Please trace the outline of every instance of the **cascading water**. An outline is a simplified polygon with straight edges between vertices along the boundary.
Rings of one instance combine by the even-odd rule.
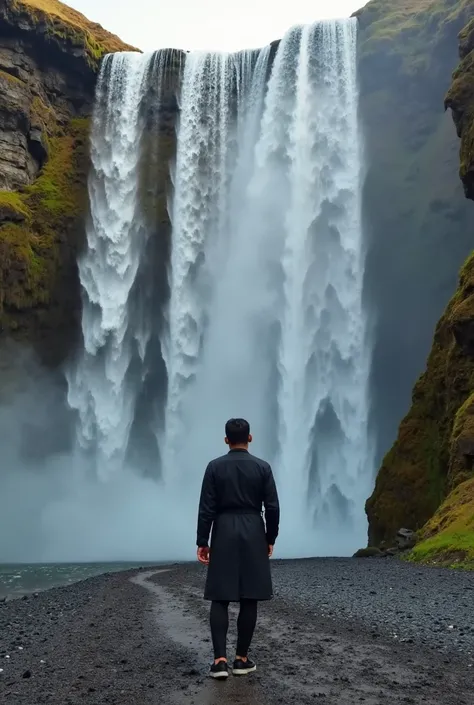
[[[166,470],[178,488],[187,487],[186,497],[195,499],[205,461],[212,453],[224,420],[234,414],[248,417],[255,432],[255,449],[273,462],[281,492],[283,516],[281,545],[287,556],[344,550],[364,541],[363,502],[372,481],[371,451],[367,433],[368,404],[367,387],[370,360],[362,298],[364,259],[361,219],[361,148],[357,121],[356,22],[326,22],[290,31],[280,44],[267,87],[263,111],[261,107],[266,85],[267,63],[257,61],[245,106],[245,118],[238,133],[238,154],[232,180],[222,168],[232,133],[220,128],[218,140],[209,139],[197,117],[203,114],[202,100],[221,109],[221,84],[207,68],[208,83],[204,86],[196,81],[195,64],[203,68],[217,60],[227,68],[229,57],[191,57],[185,73],[174,212],[192,214],[186,225],[177,217],[174,222],[172,270],[188,274],[187,286],[172,280],[170,332],[181,355],[171,355],[168,364],[172,380],[176,364],[188,371],[180,376],[181,387],[167,405],[167,440],[179,424],[180,431],[173,440],[175,453]],[[200,289],[195,268],[206,270],[205,296]],[[234,131],[227,112],[212,113]],[[193,188],[179,189],[180,176],[190,179]],[[213,150],[203,162],[202,151],[209,142]],[[181,305],[184,293],[189,306]]]
[[[152,55],[121,54],[106,58],[99,82],[92,140],[91,207],[87,251],[79,263],[84,297],[83,327],[85,349],[69,379],[69,402],[79,412],[79,442],[119,501],[102,492],[97,512],[107,499],[109,516],[122,528],[124,512],[129,516],[128,556],[116,551],[114,557],[186,558],[192,555],[198,494],[206,462],[221,451],[224,421],[231,416],[247,416],[255,438],[253,450],[273,463],[283,508],[280,555],[295,556],[350,552],[364,541],[366,528],[362,502],[372,489],[373,465],[368,429],[368,380],[370,356],[362,298],[364,250],[361,222],[362,152],[357,120],[356,21],[346,20],[293,28],[276,48],[230,54],[192,53],[186,56],[179,92],[176,163],[172,176],[174,191],[169,209],[172,230],[170,251],[163,231],[151,229],[145,206],[153,176],[143,188],[143,170],[163,166],[149,114],[160,118],[161,84],[171,57],[165,52]],[[144,426],[152,430],[157,452],[140,456]],[[154,538],[165,532],[171,539],[163,547]]]
[[[208,337],[215,328],[213,324],[215,300],[223,265],[231,255],[229,248],[232,243],[233,219],[232,198],[233,194],[231,174],[239,171],[239,149],[245,142],[245,129],[252,127],[251,120],[256,118],[251,103],[262,97],[269,50],[262,50],[260,59],[259,52],[245,52],[235,55],[198,53],[188,56],[183,78],[174,201],[171,217],[173,229],[170,283],[169,327],[166,332],[164,346],[169,385],[165,414],[166,428],[163,443],[165,450],[165,477],[180,491],[183,476],[178,468],[191,463],[187,438],[196,450],[209,442],[204,436],[191,440],[192,429],[196,427],[195,413],[210,413],[208,394],[201,400],[205,406],[200,412],[196,405],[196,385],[203,377],[202,357],[209,346]],[[195,474],[185,481],[194,485],[199,481],[199,474]],[[255,90],[252,86],[252,68],[255,64]]]
[[[168,395],[166,409],[165,463],[168,467],[175,464],[175,449],[182,441],[185,428],[182,424],[188,389],[201,353],[201,345],[206,316],[211,273],[204,253],[207,245],[225,231],[228,169],[230,102],[231,57],[225,55],[198,53],[187,56],[181,98],[181,109],[176,168],[174,205],[172,211],[173,241],[171,261],[170,288],[171,292],[169,326],[164,347],[168,376]]]
[[[75,368],[69,371],[69,404],[79,413],[78,440],[80,446],[90,452],[99,476],[104,479],[122,469],[129,449],[129,440],[146,371],[147,348],[153,333],[153,314],[144,307],[142,299],[147,283],[142,273],[150,230],[146,222],[141,200],[142,195],[140,169],[144,135],[147,121],[146,106],[151,77],[159,83],[155,91],[159,100],[169,61],[169,51],[143,55],[131,52],[110,55],[105,58],[99,76],[91,139],[91,168],[89,176],[90,217],[87,226],[87,249],[78,262],[83,293],[83,316],[82,323],[84,348]],[[159,159],[159,151],[154,155],[148,149],[145,157]],[[158,144],[155,134],[153,144]]]
[[[139,118],[139,108],[150,56],[143,57],[133,52],[105,57],[99,79],[91,142],[92,166],[89,181],[91,215],[87,229],[87,250],[79,265],[83,294],[83,324],[84,350],[73,377],[69,381],[69,404],[80,412],[79,442],[86,447],[93,443],[97,459],[97,467],[101,475],[108,474],[113,466],[123,462],[133,418],[133,391],[129,387],[127,378],[135,343],[142,358],[147,331],[135,328],[128,315],[129,300],[139,267],[143,244],[143,228],[137,201],[139,149],[142,127]]]
[[[278,363],[280,382],[278,398],[279,418],[279,448],[276,462],[282,494],[289,519],[287,535],[291,541],[302,530],[311,537],[311,522],[315,519],[319,529],[331,529],[333,540],[324,535],[323,541],[340,550],[348,540],[343,535],[364,524],[362,514],[364,497],[370,487],[370,448],[367,435],[368,411],[367,385],[370,358],[366,343],[366,322],[362,302],[364,264],[361,219],[361,151],[357,120],[356,47],[356,22],[328,22],[291,33],[283,42],[269,87],[267,124],[274,124],[284,105],[288,107],[285,118],[288,122],[287,156],[288,200],[282,217],[285,232],[282,258],[283,298]],[[295,68],[294,91],[288,92],[288,82],[295,42],[299,42],[299,57]],[[262,171],[268,167],[274,147],[265,142],[260,153]],[[342,529],[342,542],[333,539],[339,523]]]

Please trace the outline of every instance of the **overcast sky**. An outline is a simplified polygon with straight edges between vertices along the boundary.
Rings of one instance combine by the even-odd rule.
[[[235,50],[262,46],[274,39],[280,38],[290,26],[300,23],[310,23],[318,19],[348,16],[365,4],[367,0],[240,0],[229,3],[225,0],[66,0],[69,4],[131,44],[145,50],[171,47],[185,49]]]

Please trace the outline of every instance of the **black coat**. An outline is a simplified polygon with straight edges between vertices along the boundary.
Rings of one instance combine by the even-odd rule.
[[[204,597],[209,600],[237,602],[243,599],[268,600],[273,596],[268,547],[274,544],[279,531],[279,501],[271,466],[243,449],[231,449],[227,454],[210,462],[204,476],[200,499],[197,536],[197,546],[207,546],[212,527],[211,550]],[[265,509],[265,524],[262,515],[262,504]]]

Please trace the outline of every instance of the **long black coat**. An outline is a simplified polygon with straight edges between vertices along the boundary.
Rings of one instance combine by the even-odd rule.
[[[273,596],[268,547],[274,544],[279,530],[279,501],[271,466],[243,449],[231,449],[227,454],[210,462],[206,470],[202,486],[199,509],[197,539],[197,546],[208,546],[209,536],[212,530],[210,557],[204,597],[208,600],[236,602],[242,599],[267,600]],[[265,509],[265,524],[262,515],[262,504]]]

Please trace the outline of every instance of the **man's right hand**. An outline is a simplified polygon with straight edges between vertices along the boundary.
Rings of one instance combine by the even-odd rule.
[[[271,558],[273,554],[273,545],[268,545],[268,554],[269,558]]]
[[[209,565],[210,559],[210,551],[209,547],[199,547],[197,550],[197,557],[199,562],[205,565]]]

